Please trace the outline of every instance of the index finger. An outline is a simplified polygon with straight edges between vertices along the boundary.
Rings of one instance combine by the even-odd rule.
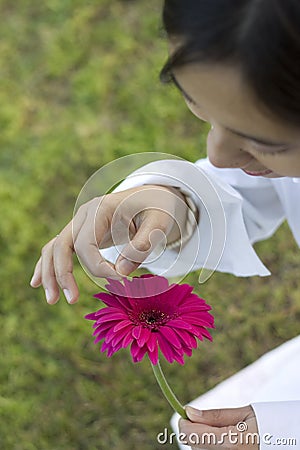
[[[57,236],[53,246],[53,263],[56,279],[64,294],[68,302],[72,304],[78,300],[79,294],[79,290],[73,275],[73,263],[74,243],[74,235],[76,236],[80,230],[81,227],[84,222],[86,215],[86,205],[83,205],[83,207],[79,209],[73,220],[69,222]]]
[[[55,242],[53,246],[53,265],[54,267],[56,280],[63,291],[67,301],[71,304],[75,303],[78,299],[79,295],[79,290],[73,274],[73,256],[74,250],[72,234],[72,222],[70,222],[62,231],[57,237]]]
[[[116,271],[113,264],[105,260],[102,256],[99,249],[99,244],[108,230],[109,222],[106,217],[100,217],[99,212],[100,199],[94,199],[90,204],[80,225],[80,216],[73,224],[73,231],[74,247],[77,255],[82,263],[93,276],[106,278],[108,277],[121,279],[121,277]]]

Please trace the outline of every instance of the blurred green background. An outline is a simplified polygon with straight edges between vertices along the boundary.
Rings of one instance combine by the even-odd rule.
[[[167,54],[167,47],[160,28],[161,0],[100,0],[96,1],[62,0],[1,0],[0,57],[1,84],[0,88],[1,158],[0,200],[1,300],[1,341],[0,450],[37,450],[160,449],[155,437],[167,426],[172,412],[157,387],[147,360],[134,366],[126,350],[109,359],[99,352],[91,337],[91,324],[82,317],[99,305],[91,295],[99,290],[76,263],[75,270],[81,293],[81,302],[71,307],[63,300],[53,307],[46,305],[42,289],[34,290],[28,285],[41,247],[70,220],[77,195],[85,181],[101,166],[121,156],[144,151],[168,152],[193,161],[205,154],[206,128],[190,114],[176,89],[159,84],[158,74]],[[163,365],[170,383],[184,404],[253,361],[265,352],[297,334],[300,320],[299,253],[288,228],[285,224],[273,239],[255,246],[272,273],[269,278],[238,279],[232,276],[217,273],[204,285],[199,287],[196,272],[185,279],[213,306],[217,325],[213,343],[204,344],[184,366]],[[164,444],[165,449],[176,447]]]

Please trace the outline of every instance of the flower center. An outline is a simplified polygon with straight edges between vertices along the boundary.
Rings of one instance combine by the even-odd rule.
[[[148,311],[144,311],[139,314],[137,318],[137,322],[147,328],[154,330],[165,324],[169,321],[175,316],[174,314],[170,315],[158,310],[153,309]]]

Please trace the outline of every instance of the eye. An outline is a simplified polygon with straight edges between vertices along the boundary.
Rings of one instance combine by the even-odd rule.
[[[282,154],[288,151],[290,147],[286,146],[272,146],[264,145],[254,142],[252,142],[252,148],[253,146],[255,152],[260,155],[265,156],[271,155],[274,156]]]
[[[288,149],[272,150],[265,151],[257,149],[256,148],[256,153],[258,153],[263,156],[271,155],[276,156],[274,155],[279,155],[286,152],[287,150]]]

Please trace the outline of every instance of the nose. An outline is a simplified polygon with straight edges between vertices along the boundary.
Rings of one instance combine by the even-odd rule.
[[[215,167],[222,168],[241,168],[246,166],[253,158],[248,152],[242,149],[243,143],[243,139],[238,136],[235,136],[229,131],[220,126],[216,125],[211,128],[207,138],[207,154],[210,161]]]

